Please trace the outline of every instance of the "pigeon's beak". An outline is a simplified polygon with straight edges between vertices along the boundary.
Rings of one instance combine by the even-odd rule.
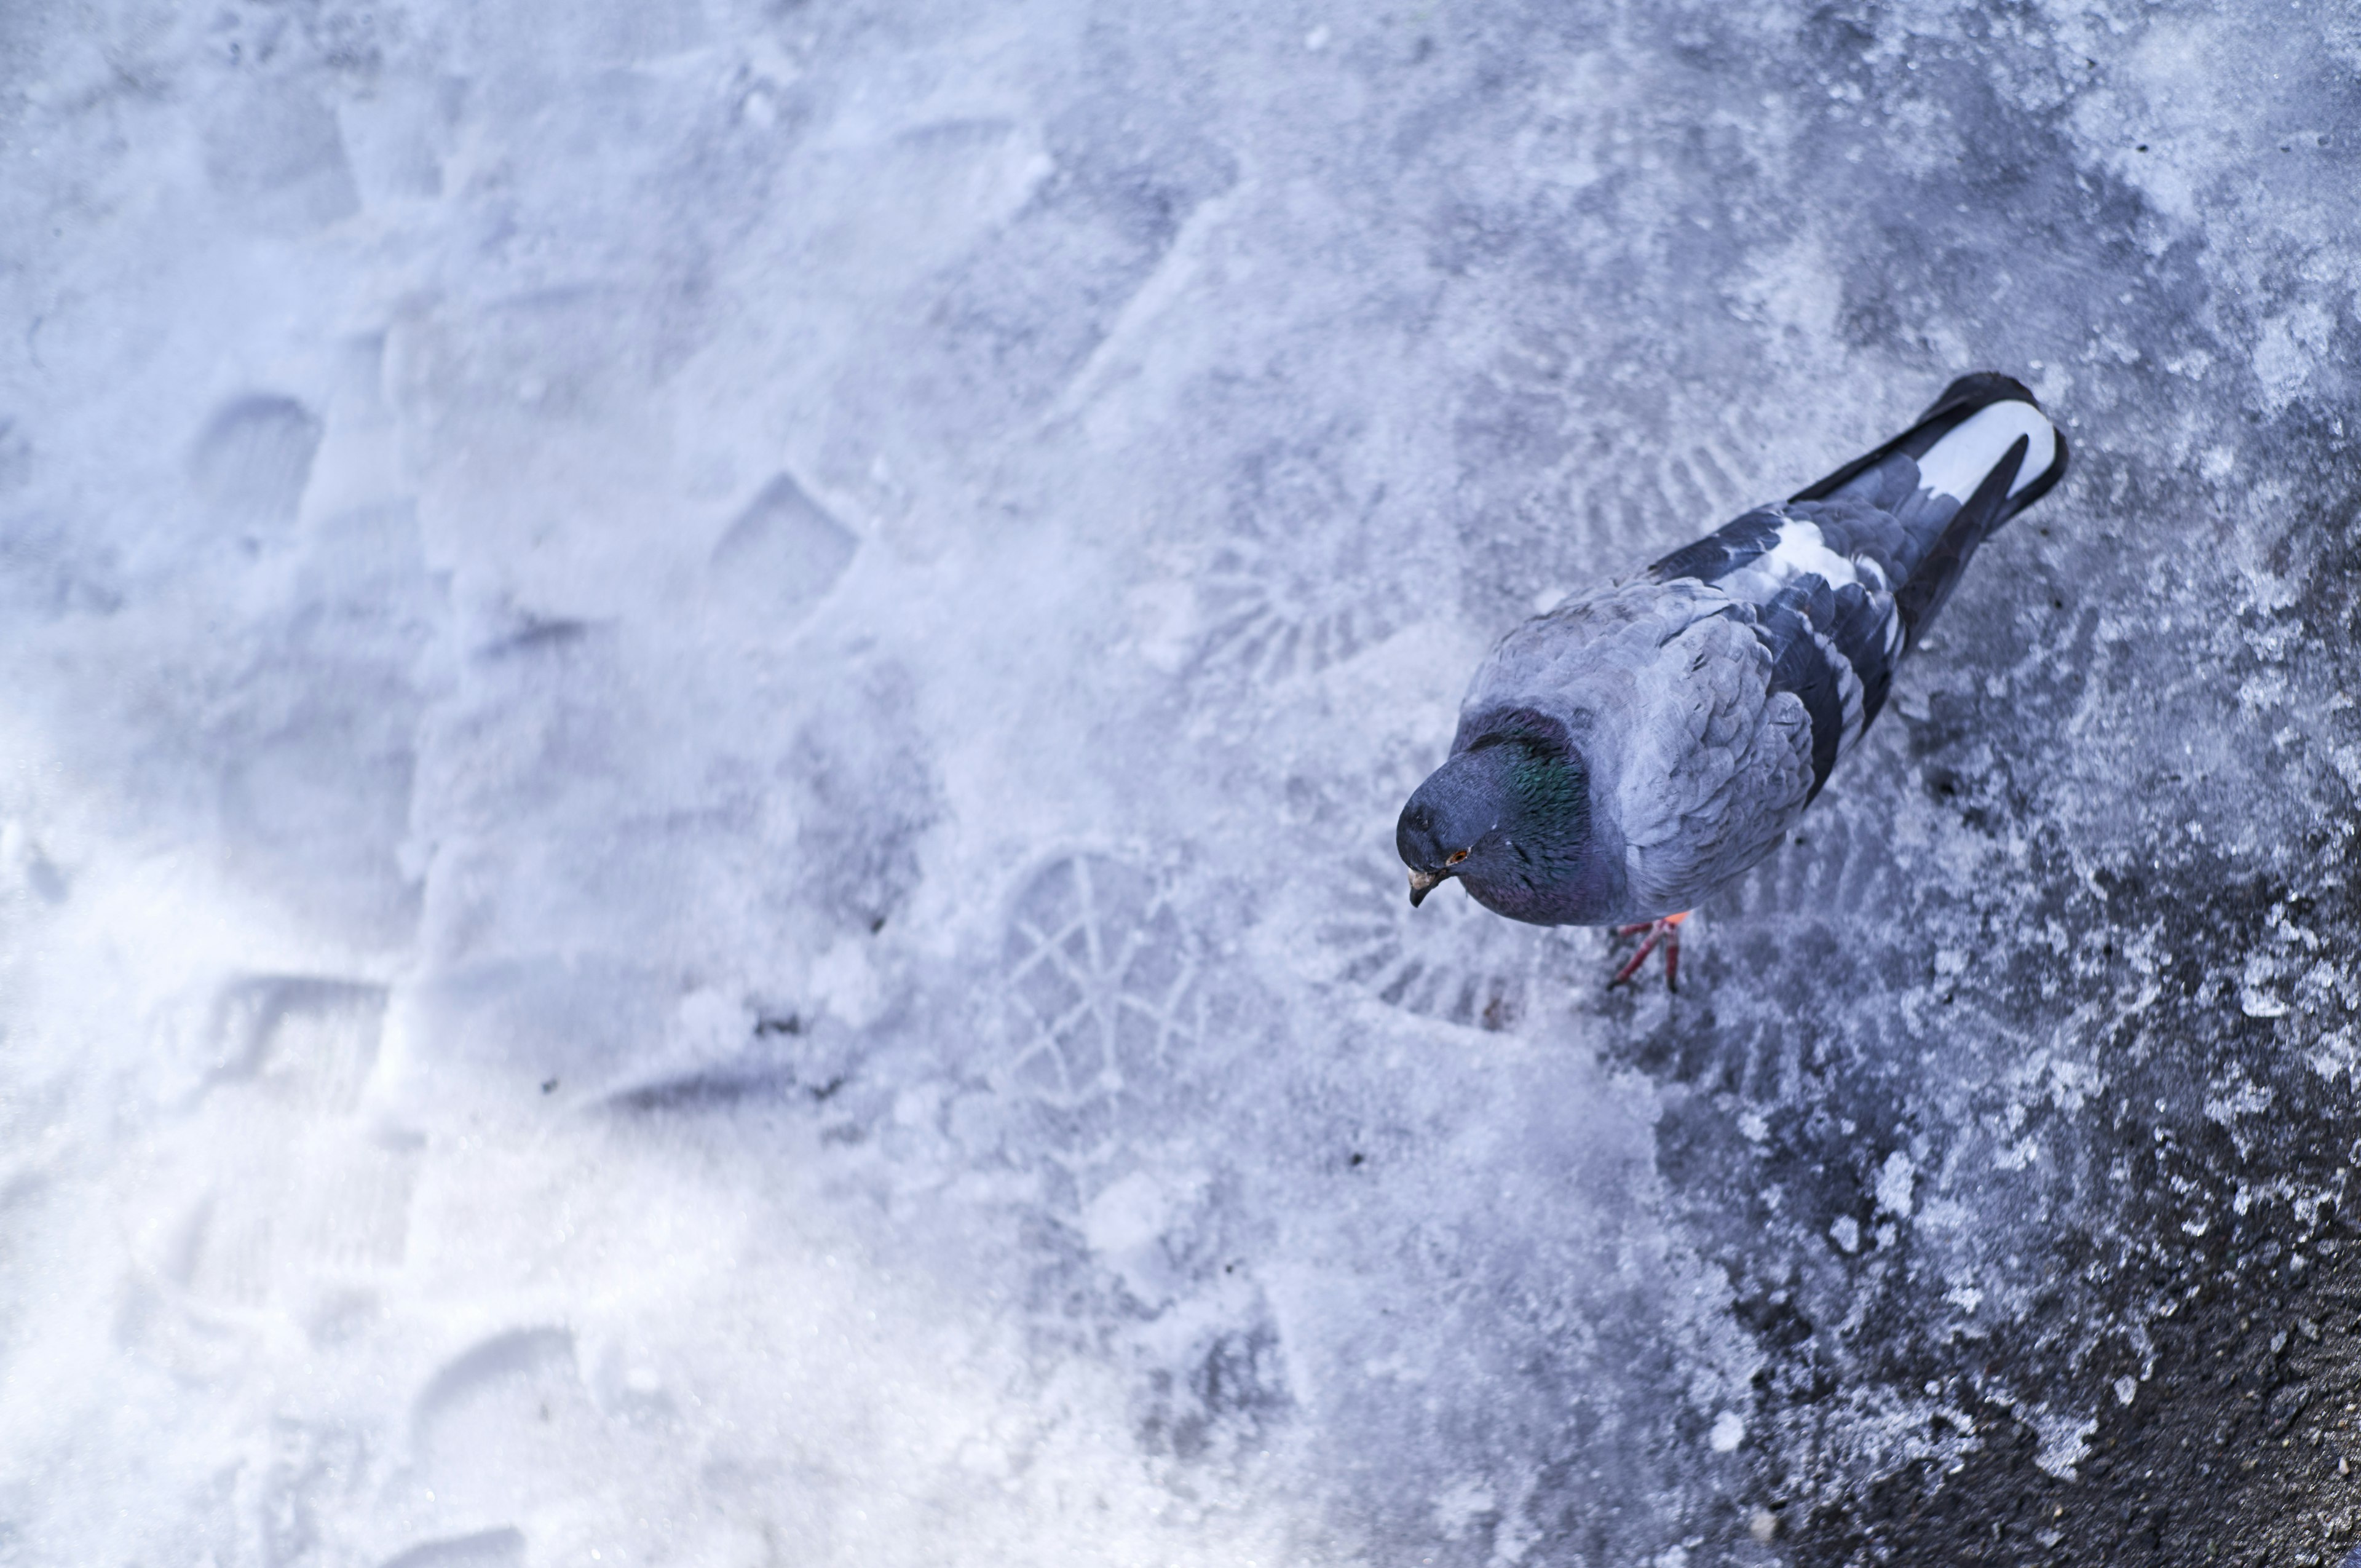
[[[1447,879],[1447,873],[1429,873],[1413,869],[1409,872],[1410,901],[1412,907],[1417,907],[1430,892]]]

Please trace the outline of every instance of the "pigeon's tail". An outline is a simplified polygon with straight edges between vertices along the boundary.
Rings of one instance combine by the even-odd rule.
[[[1903,533],[1893,554],[1901,576],[1894,590],[1895,606],[1911,642],[1948,598],[1977,546],[1993,532],[2048,491],[2062,477],[2069,458],[2065,440],[2021,382],[1986,371],[1955,380],[1909,430],[1792,498],[1792,503],[1865,504],[1894,520]]]
[[[2021,383],[1987,372],[1955,381],[1911,429],[1779,506],[1755,509],[1652,566],[1655,579],[1710,585],[1745,609],[1772,660],[1771,688],[1796,695],[1810,719],[1815,793],[1881,707],[1900,661],[1952,590],[1974,550],[1990,532],[2053,487],[2066,468],[2066,444]]]

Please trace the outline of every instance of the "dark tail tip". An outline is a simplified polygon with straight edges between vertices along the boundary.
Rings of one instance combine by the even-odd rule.
[[[2022,401],[2039,411],[2038,401],[2022,382],[1997,372],[1984,371],[1955,378],[1910,429],[1788,499],[1795,503],[1828,499],[1863,473],[1897,453],[1919,459],[1950,431],[1983,409],[2004,401]],[[1985,532],[2036,501],[2063,477],[2068,451],[2060,431],[2053,461],[2033,486],[1999,503],[1997,512],[1982,521]]]
[[[2012,517],[2024,510],[2050,491],[2063,477],[2068,466],[2069,447],[2065,433],[2052,423],[2055,454],[2051,465],[2040,477],[2010,499],[2005,516]]]
[[[1920,418],[1921,423],[1963,407],[1977,409],[2003,400],[2019,400],[2040,407],[2033,392],[2019,380],[1997,372],[1984,371],[1960,377],[1949,385]]]

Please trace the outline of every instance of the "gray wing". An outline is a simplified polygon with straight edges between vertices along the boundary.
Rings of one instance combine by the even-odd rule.
[[[1582,746],[1602,789],[1593,799],[1621,839],[1632,918],[1679,912],[1763,857],[1798,817],[1815,787],[1812,726],[1803,700],[1775,682],[1773,653],[1753,628],[1752,609],[1712,585],[1642,577],[1576,598],[1509,634],[1479,670],[1462,710],[1460,747],[1501,709],[1530,707],[1559,715]]]
[[[1618,791],[1630,894],[1643,916],[1677,913],[1762,860],[1793,825],[1815,791],[1813,726],[1801,698],[1774,685],[1773,656],[1751,626],[1732,615],[1702,617],[1664,647],[1642,675],[1632,741]]]
[[[1709,583],[1746,607],[1756,635],[1772,655],[1773,689],[1794,693],[1811,718],[1816,793],[1882,707],[1912,623],[1896,585],[1906,587],[1911,539],[1903,532],[1914,521],[1849,500],[1792,504],[1752,510],[1651,567],[1655,576]],[[1921,498],[1930,513],[1940,499],[1939,523],[1959,510],[1948,498]]]

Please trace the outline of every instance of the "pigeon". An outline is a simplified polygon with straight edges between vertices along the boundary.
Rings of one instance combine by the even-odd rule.
[[[1668,986],[1677,988],[1679,925],[1697,904],[1763,860],[1786,835],[1884,704],[1896,667],[1925,633],[1982,540],[2059,483],[2068,464],[2066,442],[2021,382],[1990,371],[1956,379],[1908,430],[1782,503],[1756,508],[1634,576],[1573,596],[1504,636],[1474,675],[1447,760],[1410,796],[1396,828],[1413,906],[1447,879],[1493,912],[1532,924],[1608,926],[1645,939],[1609,986],[1630,978],[1662,942]]]

